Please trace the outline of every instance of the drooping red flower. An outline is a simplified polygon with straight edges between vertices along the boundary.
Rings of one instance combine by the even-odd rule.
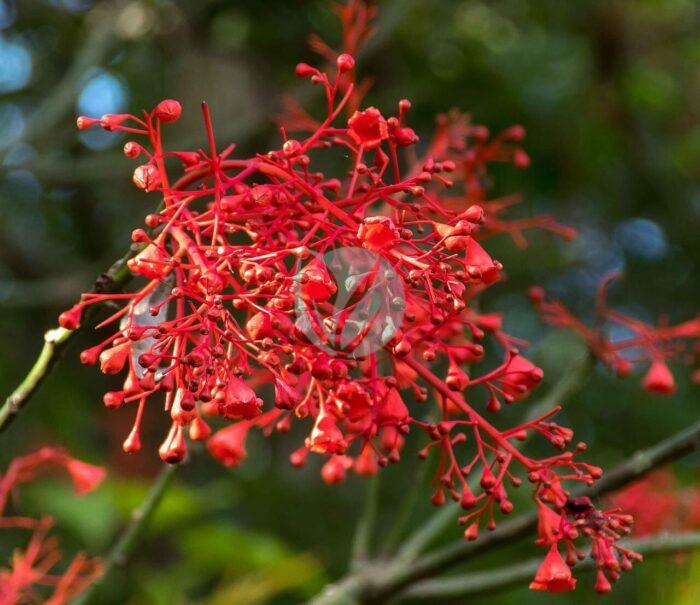
[[[70,475],[74,485],[77,494],[83,494],[88,493],[97,488],[104,479],[106,475],[106,470],[101,467],[89,464],[73,458],[69,458],[66,462],[66,469]]]
[[[537,571],[535,578],[530,584],[530,590],[545,591],[555,593],[574,590],[576,585],[576,579],[574,579],[570,568],[564,560],[559,552],[557,543],[554,543]]]
[[[238,465],[246,458],[247,454],[245,446],[246,439],[251,426],[247,423],[239,423],[230,425],[214,433],[209,439],[207,443],[207,448],[213,457],[227,467],[233,467]]]
[[[668,395],[675,393],[675,383],[673,375],[669,368],[663,360],[654,360],[645,375],[643,381],[643,387],[648,391],[659,394]]]

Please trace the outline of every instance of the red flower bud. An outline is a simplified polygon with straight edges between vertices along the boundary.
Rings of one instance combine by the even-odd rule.
[[[88,464],[77,459],[69,458],[66,463],[66,468],[73,482],[76,494],[84,494],[92,491],[97,488],[106,476],[106,472],[104,468]]]
[[[139,144],[133,141],[128,141],[124,146],[123,151],[124,155],[129,158],[136,158],[142,153],[143,149]]]
[[[69,330],[76,330],[80,325],[80,320],[83,307],[82,305],[75,305],[75,306],[59,315],[59,325],[63,328]]]
[[[84,116],[79,116],[76,121],[77,129],[84,130],[90,128],[95,125],[100,123],[100,119],[91,118]]]
[[[179,119],[182,110],[181,105],[177,100],[167,99],[160,102],[156,107],[154,111],[154,116],[163,122],[173,122]]]
[[[134,171],[132,180],[137,187],[146,191],[149,192],[156,190],[160,186],[161,181],[158,169],[155,165],[149,163],[137,167]]]
[[[355,60],[350,54],[344,53],[338,56],[336,62],[339,71],[344,72],[349,71],[353,69],[355,65]]]

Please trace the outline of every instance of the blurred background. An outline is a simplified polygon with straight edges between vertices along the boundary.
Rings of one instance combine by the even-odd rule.
[[[532,0],[387,0],[382,3],[377,33],[358,62],[360,72],[377,80],[365,102],[392,110],[400,98],[412,99],[411,125],[427,140],[435,114],[457,106],[494,131],[516,123],[526,126],[532,165],[528,171],[497,170],[493,195],[523,192],[522,214],[551,213],[580,230],[580,239],[567,245],[546,234],[532,234],[527,252],[505,238],[492,241],[490,252],[505,264],[509,280],[490,290],[484,308],[506,312],[508,331],[533,343],[529,355],[546,370],[542,393],[582,351],[575,337],[543,326],[523,296],[529,284],[541,284],[585,317],[590,317],[594,284],[611,269],[624,269],[626,278],[612,289],[611,300],[622,311],[650,321],[665,313],[676,322],[697,313],[700,288],[700,4],[694,0]],[[296,61],[317,62],[306,41],[312,31],[337,44],[339,29],[328,1],[0,0],[0,367],[0,395],[8,394],[29,368],[55,318],[128,246],[131,229],[140,225],[152,202],[130,184],[133,162],[122,157],[123,135],[95,130],[77,132],[75,115],[135,112],[169,96],[181,100],[185,114],[167,133],[172,148],[188,149],[204,142],[198,102],[209,101],[219,142],[236,142],[242,154],[271,149],[276,136],[274,118],[283,92],[314,102],[313,91],[293,74]],[[298,603],[344,572],[366,483],[355,477],[332,489],[320,481],[316,461],[298,472],[286,462],[300,435],[265,440],[251,434],[248,460],[230,473],[202,455],[194,457],[170,491],[134,561],[101,592],[99,603],[248,605]],[[96,371],[79,365],[77,352],[98,340],[95,334],[82,334],[9,432],[1,437],[0,465],[42,443],[61,444],[88,461],[109,466],[111,477],[96,493],[76,501],[62,481],[45,481],[21,491],[24,510],[54,514],[66,549],[103,553],[161,465],[155,450],[167,420],[153,408],[145,424],[152,432],[141,454],[130,458],[119,449],[130,425],[132,410],[105,411],[100,396],[115,384]],[[685,368],[676,367],[677,395],[660,399],[641,391],[638,374],[620,382],[598,367],[584,389],[570,400],[562,417],[590,447],[589,460],[607,467],[697,419],[698,397]],[[686,605],[700,603],[700,556],[656,558],[628,575],[604,602]],[[408,486],[417,481],[413,453],[419,445],[410,441],[403,465],[383,472],[379,529],[388,532]],[[546,603],[579,604],[598,602],[591,575],[582,573],[577,593],[554,595],[530,593],[527,587],[468,600],[474,604]],[[487,557],[478,566],[489,567],[540,554],[529,541]],[[698,460],[690,458],[673,468],[681,483],[693,484]],[[428,481],[411,524],[420,527],[430,513]],[[0,557],[6,562],[14,543],[0,533]],[[461,536],[456,524],[444,536],[445,542]]]

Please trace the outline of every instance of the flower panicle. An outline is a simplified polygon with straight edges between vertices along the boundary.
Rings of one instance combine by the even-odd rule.
[[[510,494],[528,478],[538,499],[561,509],[569,499],[566,483],[592,484],[601,471],[578,460],[583,444],[569,448],[573,431],[554,422],[555,409],[540,418],[502,429],[491,420],[504,405],[520,405],[541,382],[544,372],[523,354],[525,343],[503,331],[503,316],[478,310],[475,302],[482,293],[503,279],[504,266],[490,255],[487,238],[504,232],[522,244],[524,230],[539,226],[568,238],[574,234],[547,217],[524,221],[507,218],[514,200],[490,200],[488,168],[492,162],[506,162],[523,169],[530,162],[523,148],[524,128],[515,126],[495,136],[455,112],[438,117],[435,134],[419,152],[417,133],[409,126],[410,102],[402,99],[393,113],[362,105],[363,86],[355,81],[357,38],[368,38],[373,9],[355,0],[340,15],[348,33],[343,53],[333,53],[318,41],[316,47],[332,64],[327,70],[300,63],[295,72],[323,90],[327,112],[317,119],[297,112],[292,124],[282,127],[279,147],[250,157],[236,157],[234,145],[219,151],[207,105],[202,106],[208,151],[166,151],[161,138],[167,124],[180,117],[180,104],[168,99],[140,117],[126,115],[79,119],[79,126],[120,130],[140,139],[125,143],[125,156],[146,161],[135,168],[132,179],[139,190],[160,195],[162,203],[131,236],[139,251],[126,264],[138,279],[135,290],[121,293],[88,292],[59,319],[64,328],[76,329],[86,308],[110,301],[117,308],[97,326],[108,334],[80,355],[85,364],[98,364],[102,373],[124,375],[121,389],[104,394],[106,408],[133,408],[134,423],[122,447],[131,454],[141,449],[140,430],[146,404],[162,402],[171,422],[158,454],[172,465],[185,459],[189,441],[205,441],[212,456],[230,467],[246,458],[246,437],[254,426],[267,434],[287,431],[293,422],[304,423],[309,431],[301,447],[289,456],[293,466],[303,466],[311,453],[326,458],[321,473],[326,483],[340,483],[351,470],[365,477],[403,459],[407,433],[417,429],[428,441],[418,457],[438,457],[433,504],[460,501],[468,540],[515,509]],[[343,286],[320,258],[349,249],[364,251],[378,263],[352,276],[352,292],[342,310],[337,308]],[[540,459],[523,454],[518,444],[533,434],[552,444],[555,454]],[[320,159],[333,150],[348,158],[347,170],[332,174],[320,171]],[[376,296],[402,319],[381,316],[366,302]],[[426,421],[423,404],[433,396],[437,416]],[[350,343],[342,343],[347,326],[360,328]],[[360,346],[367,338],[381,344],[366,354]],[[487,350],[497,351],[498,363],[486,365]],[[310,317],[299,316],[299,304],[314,310]],[[487,395],[487,403],[477,404],[476,392]]]

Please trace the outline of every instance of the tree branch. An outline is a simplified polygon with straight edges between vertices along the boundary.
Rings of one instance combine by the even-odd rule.
[[[428,580],[419,582],[396,595],[396,599],[417,600],[431,599],[429,600],[459,598],[497,590],[502,590],[522,583],[533,577],[541,563],[541,557],[521,563],[502,568],[451,577]],[[641,539],[623,541],[625,546],[647,556],[687,550],[700,547],[700,532],[690,532],[688,533],[663,534]],[[577,565],[576,569],[593,569],[594,561],[589,558]]]
[[[0,409],[0,433],[5,430],[25,406],[48,375],[75,334],[85,327],[71,331],[60,327],[56,327],[47,331],[44,336],[44,344],[34,364],[17,388],[8,396]],[[112,292],[120,290],[130,281],[131,275],[126,266],[126,261],[134,254],[135,250],[131,249],[126,255],[113,264],[110,269],[98,277],[93,287],[95,292]],[[88,325],[94,313],[91,308],[88,316],[84,318],[83,325]]]
[[[95,594],[106,578],[117,568],[123,568],[128,562],[131,557],[136,546],[143,535],[175,473],[180,465],[165,465],[149,490],[143,502],[132,511],[130,521],[104,560],[103,570],[100,578],[80,594],[72,601],[71,605],[86,605]]]
[[[372,592],[385,598],[422,579],[437,575],[454,566],[501,545],[510,543],[535,531],[537,524],[537,514],[531,513],[519,516],[502,523],[493,531],[472,542],[461,540],[437,550],[416,560],[413,564],[399,567],[395,574],[372,588]],[[592,487],[578,492],[576,494],[596,497],[617,489],[639,478],[655,468],[685,455],[700,448],[700,421],[649,448],[639,451],[612,469]]]

